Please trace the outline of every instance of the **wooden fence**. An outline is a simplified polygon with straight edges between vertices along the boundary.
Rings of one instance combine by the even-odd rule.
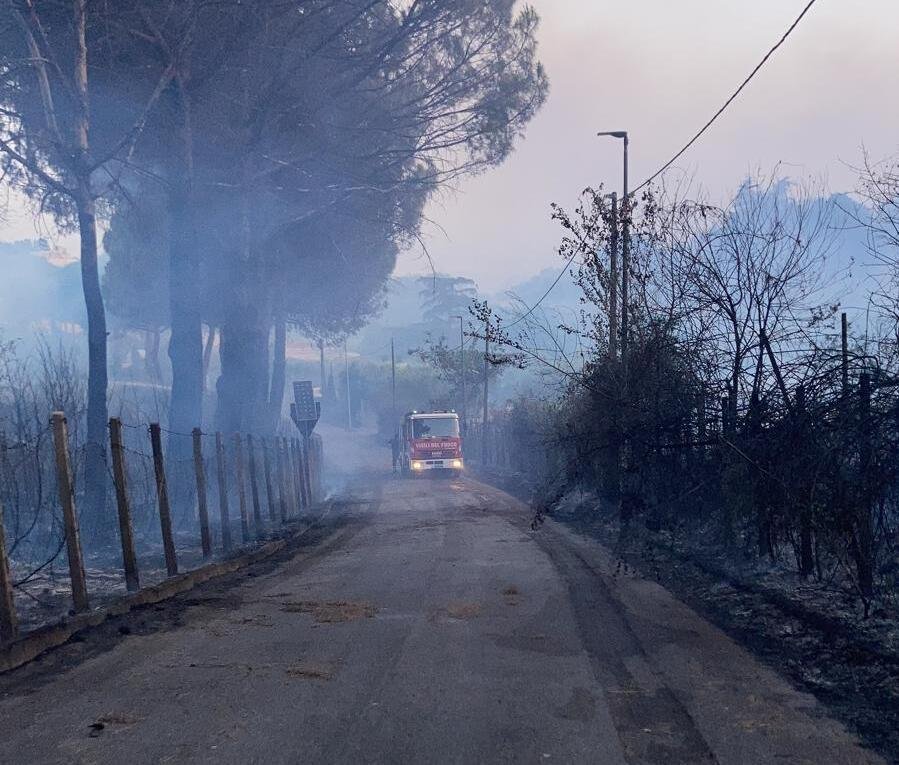
[[[211,526],[204,438],[213,439],[218,507],[217,540],[222,554],[233,551],[231,498],[236,498],[242,545],[266,539],[281,527],[305,513],[322,498],[322,440],[316,435],[308,439],[234,434],[227,440],[222,433],[206,434],[196,427],[191,434],[193,486],[199,545],[204,561],[214,557],[214,535]],[[152,459],[157,511],[168,578],[179,573],[162,426],[157,423],[148,424],[150,454],[139,453],[125,445],[122,420],[113,417],[109,422],[109,442],[123,575],[128,592],[141,588],[141,574],[136,551],[128,477],[128,456],[133,454]],[[85,571],[66,416],[63,412],[53,412],[50,421],[57,487],[62,516],[73,610],[77,613],[89,610],[90,600]],[[14,585],[4,532],[3,509],[0,504],[0,643],[15,640],[19,634],[19,621],[14,598]]]

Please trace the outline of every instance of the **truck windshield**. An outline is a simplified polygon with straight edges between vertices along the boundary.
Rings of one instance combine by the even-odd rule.
[[[459,435],[459,424],[457,418],[445,417],[447,418],[422,418],[413,420],[413,437],[417,439],[420,438],[457,438]]]

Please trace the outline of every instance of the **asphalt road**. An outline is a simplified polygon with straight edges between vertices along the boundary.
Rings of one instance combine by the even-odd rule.
[[[206,585],[166,604],[132,614],[0,680],[0,763],[443,763],[880,763],[809,697],[796,691],[658,585],[616,571],[615,562],[604,549],[550,522],[532,532],[528,509],[504,493],[469,480],[403,480],[372,474],[345,491],[299,546],[274,561]]]

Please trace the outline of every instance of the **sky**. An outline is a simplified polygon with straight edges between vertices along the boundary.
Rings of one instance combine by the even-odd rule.
[[[425,239],[435,270],[474,277],[483,292],[499,292],[561,263],[555,250],[561,233],[549,216],[552,201],[573,207],[582,188],[599,185],[621,188],[621,142],[594,136],[600,129],[630,131],[632,187],[657,170],[709,119],[798,15],[806,0],[530,0],[543,18],[539,32],[540,55],[550,78],[550,96],[513,155],[502,166],[441,193],[429,204]],[[864,148],[876,159],[899,153],[899,47],[895,43],[899,22],[899,0],[819,0],[808,16],[726,113],[675,168],[702,186],[713,201],[724,201],[751,171],[770,172],[781,162],[781,172],[793,176],[822,178],[831,191],[852,191]],[[77,258],[77,238],[59,235],[46,220],[37,221],[14,200],[0,229],[2,240],[45,237],[61,261]],[[419,248],[400,255],[397,275],[429,273],[427,260]]]
[[[543,20],[539,33],[540,55],[550,78],[550,98],[507,163],[438,196],[428,208],[427,247],[436,270],[474,277],[483,291],[499,291],[549,267],[562,267],[555,249],[561,233],[550,219],[551,201],[573,207],[582,188],[604,184],[611,190],[621,185],[621,141],[594,136],[598,131],[627,129],[630,134],[632,187],[660,168],[719,108],[799,14],[808,0],[531,0]],[[761,170],[769,174],[781,162],[781,173],[797,178],[817,177],[833,192],[854,190],[864,147],[874,159],[899,154],[899,44],[899,2],[895,0],[819,0],[804,21],[727,112],[676,166],[715,201],[724,201],[748,174]],[[420,249],[402,254],[397,274],[418,273],[429,269]]]

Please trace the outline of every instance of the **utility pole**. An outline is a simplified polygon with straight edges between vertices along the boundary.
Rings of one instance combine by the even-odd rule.
[[[629,281],[630,259],[630,215],[631,208],[629,195],[628,174],[628,159],[629,137],[625,131],[623,139],[624,143],[623,196],[622,204],[623,220],[622,251],[622,335],[621,344],[622,360],[625,372],[625,385],[626,383],[627,357],[629,341]]]
[[[845,397],[848,393],[849,389],[849,375],[848,352],[848,321],[847,314],[843,312],[841,318],[841,342],[842,392]]]
[[[622,209],[623,223],[622,246],[621,309],[621,355],[625,387],[627,384],[627,358],[629,338],[629,281],[630,259],[630,219],[631,209],[629,189],[628,167],[629,159],[629,136],[627,131],[613,131],[609,132],[600,132],[598,136],[608,136],[623,140],[623,188]]]
[[[392,378],[392,411],[394,431],[396,431],[397,425],[397,407],[396,384],[396,373],[395,350],[394,338],[391,338],[391,356]]]
[[[623,219],[621,277],[621,380],[620,391],[626,395],[628,387],[629,304],[630,250],[630,206],[628,167],[629,137],[626,131],[599,132],[599,135],[623,140],[623,193],[621,209]],[[623,410],[620,405],[615,407],[614,446],[614,468],[615,474],[613,478],[617,500],[619,517],[624,527],[628,524],[631,513],[631,489],[629,475],[629,442],[626,428],[621,428]],[[622,485],[622,469],[623,467],[626,485]],[[615,226],[615,236],[617,240],[617,216]],[[617,313],[617,306],[611,312]]]
[[[611,195],[611,210],[612,226],[610,240],[610,275],[609,298],[609,352],[610,358],[613,362],[617,359],[618,351],[618,248],[618,194],[614,191]]]
[[[489,318],[485,322],[485,341],[484,364],[484,384],[483,421],[485,429],[488,421],[488,407],[489,353]]]
[[[463,326],[464,319],[462,315],[452,317],[459,319],[460,325],[460,355],[461,387],[462,391],[461,402],[462,428],[463,436],[465,431],[467,416],[466,374],[465,363],[465,351],[464,324]]]
[[[347,337],[344,341],[345,361],[346,395],[347,407],[347,430],[352,431],[352,419],[351,396],[350,388],[349,365],[348,360]]]
[[[488,436],[488,382],[489,360],[488,362],[489,348],[489,318],[485,318],[485,325],[484,367],[483,408],[483,422],[481,428],[481,465],[486,466],[488,450],[487,440]]]

